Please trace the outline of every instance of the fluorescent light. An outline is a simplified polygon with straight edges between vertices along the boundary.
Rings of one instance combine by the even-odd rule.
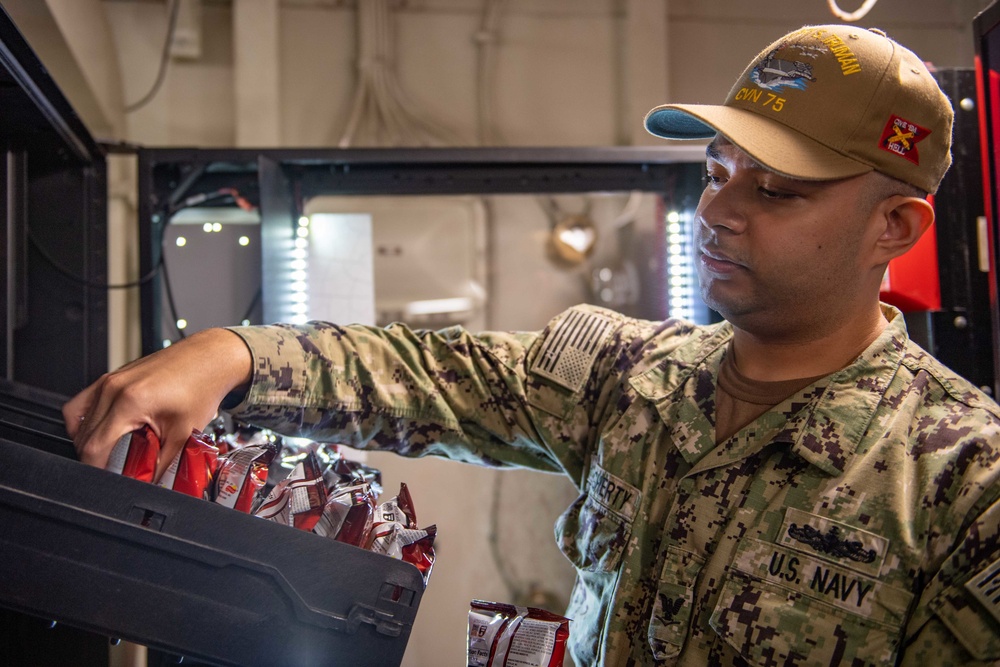
[[[473,306],[472,300],[466,297],[460,297],[456,298],[451,298],[413,301],[406,304],[404,308],[405,315],[422,315],[463,312],[471,310]]]

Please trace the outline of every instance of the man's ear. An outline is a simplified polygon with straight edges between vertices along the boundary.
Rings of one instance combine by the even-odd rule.
[[[885,263],[903,254],[913,246],[934,221],[935,216],[933,207],[926,199],[897,195],[883,201],[875,213],[880,216],[881,232],[876,242],[876,249],[879,263]]]

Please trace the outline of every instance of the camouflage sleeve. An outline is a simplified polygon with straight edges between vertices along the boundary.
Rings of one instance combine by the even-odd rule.
[[[551,347],[552,335],[574,310],[559,316],[541,333],[489,333],[473,335],[458,326],[440,331],[416,331],[400,324],[382,328],[314,322],[300,326],[233,327],[252,351],[254,367],[251,388],[241,404],[231,411],[235,417],[288,434],[300,435],[361,448],[389,450],[409,456],[435,455],[483,465],[522,467],[581,476],[583,451],[588,445],[595,400],[604,393],[596,388],[614,380],[606,375],[615,353],[612,334],[624,320],[617,314],[599,313],[605,333],[587,359],[573,357],[576,389],[571,393],[553,383],[566,380],[566,369],[540,377],[532,361]]]
[[[949,550],[940,567],[924,589],[909,624],[900,664],[907,667],[931,665],[964,665],[971,667],[1000,664],[1000,481],[995,463],[998,451],[986,446],[969,456],[949,474],[964,477],[965,496],[977,499],[967,515],[974,517],[953,533],[946,519],[931,520],[929,545],[933,554],[935,542],[947,543]],[[959,497],[944,500],[949,507],[961,507],[966,499]],[[938,479],[943,488],[948,480]]]

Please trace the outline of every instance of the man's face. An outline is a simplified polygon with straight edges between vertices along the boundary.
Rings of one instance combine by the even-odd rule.
[[[871,262],[866,263],[865,248],[870,244],[870,208],[866,185],[871,174],[835,181],[802,181],[785,177],[764,168],[737,147],[719,136],[707,149],[707,182],[696,212],[695,243],[698,253],[696,261],[704,301],[737,327],[764,336],[801,336],[833,322],[873,299]]]

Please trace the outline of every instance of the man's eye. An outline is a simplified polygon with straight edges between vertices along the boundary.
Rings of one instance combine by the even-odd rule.
[[[778,192],[761,186],[758,190],[765,198],[770,199],[789,199],[794,197],[794,194],[784,193]]]
[[[720,176],[714,175],[710,173],[706,173],[703,179],[706,185],[709,184],[720,184],[725,180]]]

